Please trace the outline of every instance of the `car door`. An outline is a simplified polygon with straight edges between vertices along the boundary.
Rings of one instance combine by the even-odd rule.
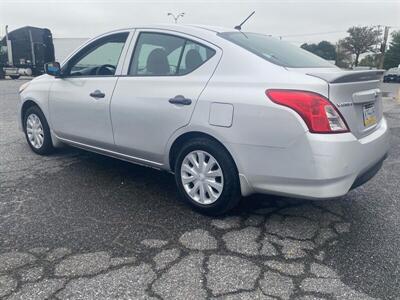
[[[51,126],[56,135],[62,139],[86,145],[109,149],[114,147],[114,142],[109,109],[111,98],[117,81],[116,77],[123,65],[119,61],[130,32],[118,32],[103,36],[91,42],[75,54],[62,68],[62,74],[60,78],[55,78],[51,86],[49,94],[49,103]]]
[[[139,159],[162,164],[166,144],[173,133],[178,129],[188,124],[197,100],[211,77],[220,59],[222,52],[219,48],[204,41],[185,36],[186,35],[157,30],[140,30],[135,33],[134,50],[129,61],[127,55],[126,64],[126,76],[121,76],[118,80],[111,104],[111,114],[115,143],[120,152]]]

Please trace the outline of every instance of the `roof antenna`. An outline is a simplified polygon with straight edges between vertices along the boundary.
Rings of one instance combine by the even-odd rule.
[[[242,28],[241,28],[243,24],[249,20],[255,13],[255,11],[253,11],[241,24],[234,27],[234,29],[241,31]]]

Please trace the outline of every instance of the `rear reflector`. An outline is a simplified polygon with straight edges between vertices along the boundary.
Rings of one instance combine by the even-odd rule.
[[[316,93],[306,91],[290,90],[267,90],[266,94],[274,103],[291,108],[299,114],[308,126],[310,132],[315,133],[341,133],[349,131],[344,120],[337,109],[324,97]]]

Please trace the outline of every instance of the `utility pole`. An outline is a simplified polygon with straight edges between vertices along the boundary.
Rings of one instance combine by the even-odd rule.
[[[383,41],[380,48],[380,52],[381,52],[379,64],[378,68],[381,69],[383,68],[383,66],[385,55],[387,43],[388,38],[389,34],[389,30],[390,28],[389,26],[385,26],[384,31],[384,36]]]
[[[176,24],[177,22],[180,17],[184,17],[185,13],[183,12],[179,13],[178,15],[176,15],[172,13],[168,13],[167,16],[172,16],[172,17],[174,20]]]
[[[336,49],[336,54],[335,65],[338,66],[339,60],[339,54],[341,53],[341,49],[340,44],[339,42],[336,43],[336,47],[335,51]]]

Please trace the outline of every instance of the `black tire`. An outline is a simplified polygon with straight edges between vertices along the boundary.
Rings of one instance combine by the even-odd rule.
[[[23,126],[26,139],[28,144],[32,150],[34,152],[40,155],[46,155],[51,153],[55,150],[52,143],[50,130],[46,119],[43,113],[38,106],[30,106],[26,111],[24,115],[23,122]],[[43,144],[38,148],[34,147],[31,143],[28,136],[27,131],[27,121],[28,117],[33,114],[36,115],[39,119],[42,125],[43,131]]]
[[[14,80],[21,78],[20,77],[20,75],[10,75],[10,78]]]
[[[202,214],[214,216],[224,214],[236,206],[240,200],[241,196],[238,172],[237,168],[231,156],[223,146],[214,140],[203,137],[198,137],[190,140],[183,144],[177,156],[174,168],[175,174],[175,178],[179,193],[184,200],[196,211]],[[188,195],[182,183],[181,174],[181,168],[183,161],[187,154],[197,150],[204,151],[212,155],[218,163],[221,169],[224,180],[222,192],[216,201],[210,204],[205,205],[195,201]]]

